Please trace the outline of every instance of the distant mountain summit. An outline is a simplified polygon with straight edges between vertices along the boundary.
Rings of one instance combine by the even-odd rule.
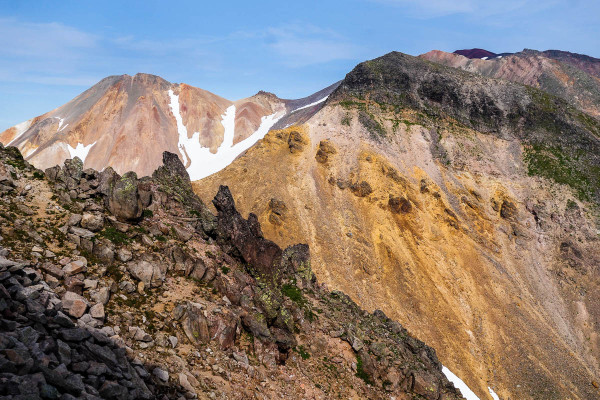
[[[517,53],[503,53],[497,54],[481,49],[458,50],[453,53],[434,50],[420,56],[430,61],[489,77],[503,79],[523,84],[544,90],[550,94],[563,98],[575,107],[594,117],[600,117],[600,60],[589,56],[555,50],[539,51],[527,49]]]
[[[497,54],[483,49],[475,48],[473,49],[456,50],[454,53],[455,54],[461,55],[470,59],[491,59],[501,57],[510,53]]]
[[[29,162],[42,169],[61,164],[66,159],[80,157],[85,166],[100,170],[110,166],[120,173],[134,171],[141,176],[149,175],[159,166],[162,153],[168,151],[179,155],[192,179],[200,179],[223,168],[260,139],[279,121],[290,124],[308,117],[336,86],[334,85],[315,94],[319,99],[310,96],[297,100],[285,100],[265,91],[241,100],[231,101],[202,89],[185,84],[174,84],[154,75],[140,73],[134,76],[124,75],[107,77],[63,106],[8,129],[0,134],[0,143],[18,147]]]

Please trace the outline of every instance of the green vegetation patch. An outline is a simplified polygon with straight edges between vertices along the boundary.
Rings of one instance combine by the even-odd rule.
[[[590,201],[600,190],[600,167],[588,165],[577,157],[572,157],[566,154],[558,147],[539,144],[534,144],[525,148],[525,154],[524,158],[528,168],[528,174],[531,176],[540,176],[552,180],[557,183],[567,185],[573,189],[579,198],[584,201]]]
[[[370,377],[366,371],[364,369],[362,358],[357,353],[356,357],[357,361],[356,367],[357,371],[355,375],[366,383],[372,385],[373,383]]]
[[[36,170],[33,174],[33,178],[39,180],[43,180],[45,177],[44,173]]]
[[[119,283],[123,277],[123,273],[122,273],[117,265],[111,264],[112,265],[108,265],[106,271],[106,275],[112,278],[113,278],[116,283]]]
[[[350,126],[352,118],[352,116],[348,111],[344,116],[341,121],[341,124],[346,126]]]
[[[296,351],[304,361],[310,358],[310,355],[302,345],[301,345],[294,347],[294,351]]]
[[[367,130],[371,135],[374,139],[385,138],[387,135],[387,133],[383,126],[377,121],[374,115],[368,112],[364,111],[359,111],[359,121]]]
[[[113,243],[117,245],[122,245],[130,243],[131,239],[124,233],[119,231],[114,227],[106,227],[105,229],[98,233],[98,235],[105,238],[109,240]]]
[[[286,284],[282,286],[281,290],[282,294],[289,298],[296,303],[302,308],[307,302],[300,288],[298,288],[295,284]]]
[[[152,218],[153,216],[153,211],[148,209],[144,209],[142,213],[142,217],[145,218]]]

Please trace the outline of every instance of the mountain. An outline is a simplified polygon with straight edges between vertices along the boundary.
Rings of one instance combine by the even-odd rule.
[[[469,50],[462,50],[451,53],[434,50],[419,56],[430,61],[490,77],[508,80],[541,89],[546,92],[564,99],[574,106],[597,118],[600,118],[600,60],[592,57],[567,52],[552,50],[542,52],[526,49],[519,53],[498,55],[483,50],[476,52]]]
[[[101,172],[86,167],[76,158],[42,172],[26,162],[16,148],[0,146],[0,202],[4,210],[0,215],[0,394],[3,398],[176,399],[322,398],[381,399],[462,399],[461,393],[446,379],[434,350],[408,334],[404,327],[381,312],[367,313],[343,293],[324,290],[311,271],[310,249],[302,243],[283,249],[262,236],[260,226],[252,215],[246,221],[237,211],[229,189],[221,185],[212,202],[219,212],[213,216],[192,192],[188,173],[176,154],[164,152],[163,163],[151,176],[138,180],[132,172],[119,177],[110,167]]]
[[[300,100],[284,100],[265,92],[234,102],[183,84],[172,84],[149,74],[108,78],[63,107],[1,133],[1,142],[16,144],[30,162],[43,168],[53,194],[47,193],[34,204],[56,201],[76,223],[69,239],[96,257],[121,251],[119,240],[129,241],[143,267],[117,259],[107,272],[113,279],[125,272],[121,300],[127,313],[119,313],[119,326],[130,326],[128,315],[136,316],[136,327],[144,323],[127,293],[141,277],[162,277],[160,265],[192,274],[197,257],[190,261],[167,242],[187,252],[196,248],[182,239],[191,230],[211,247],[200,259],[222,272],[210,304],[220,308],[242,291],[227,278],[257,279],[256,266],[278,258],[280,253],[300,242],[309,244],[311,268],[321,285],[294,288],[292,280],[274,287],[278,304],[309,297],[318,326],[298,332],[296,354],[302,355],[311,336],[310,367],[272,378],[273,367],[250,377],[275,388],[270,397],[302,397],[301,392],[285,393],[282,382],[323,390],[317,371],[326,374],[327,382],[338,382],[334,370],[342,370],[341,397],[386,397],[387,382],[399,382],[401,396],[439,398],[448,386],[436,372],[434,382],[416,377],[419,362],[399,365],[401,378],[387,377],[378,366],[367,377],[376,392],[362,386],[358,395],[345,389],[354,385],[367,356],[387,368],[396,356],[382,357],[381,349],[396,345],[382,339],[414,335],[434,348],[448,378],[456,375],[481,399],[594,399],[599,397],[600,253],[600,123],[597,117],[597,62],[591,57],[563,52],[526,51],[512,55],[467,53],[473,60],[457,54],[434,52],[416,58],[396,52],[357,65],[343,80]],[[343,361],[311,364],[341,329],[333,322],[366,320],[354,337],[355,325],[343,327]],[[22,222],[27,209],[16,204],[27,198],[24,181],[2,217],[22,235],[37,228],[34,221]],[[78,230],[90,223],[77,220],[84,212],[102,214],[104,222],[123,215],[128,219],[125,239],[119,233],[120,221],[110,222],[101,238]],[[400,322],[406,331],[397,332],[368,328],[378,312]],[[258,305],[268,328],[281,329],[283,317],[269,308],[269,296]],[[227,353],[202,357],[207,373],[212,362],[227,383]],[[357,312],[336,312],[342,304],[320,306],[331,290],[348,294],[342,302]],[[428,372],[441,367],[424,347],[415,347]],[[199,289],[205,297],[212,291],[175,285],[165,291],[182,297]],[[180,173],[152,173],[160,164],[163,149],[170,152],[166,164]],[[236,218],[222,220],[225,233],[215,234],[215,226],[224,208]],[[288,350],[289,331],[268,331]],[[230,326],[220,317],[212,320],[213,333]],[[81,153],[84,164],[75,159],[58,168],[65,157]],[[255,338],[264,325],[245,322]],[[310,319],[302,306],[294,321]],[[167,317],[147,305],[141,309],[160,313],[153,325]],[[12,158],[7,164],[15,168],[23,163]],[[25,246],[20,258],[36,251]],[[145,178],[123,172],[130,168]],[[414,387],[435,389],[415,393]],[[7,171],[4,180],[16,179]]]
[[[258,140],[280,119],[290,124],[314,112],[316,105],[312,105],[315,96],[325,97],[334,89],[335,85],[306,98],[297,100],[283,100],[270,93],[260,92],[251,97],[233,102],[201,89],[184,84],[173,84],[157,76],[145,74],[113,76],[104,79],[68,103],[54,110],[8,129],[0,134],[0,143],[18,147],[29,162],[42,169],[61,164],[64,160],[77,156],[84,161],[84,166],[101,170],[109,165],[122,174],[131,170],[142,176],[150,175],[159,165],[162,152],[167,151],[179,154],[193,179],[200,179],[221,169]]]
[[[194,184],[194,190],[207,201],[221,184],[229,185],[242,215],[256,214],[265,236],[283,247],[304,239],[310,246],[314,273],[330,287],[342,290],[368,310],[381,309],[435,348],[442,363],[464,380],[480,399],[491,399],[490,388],[501,398],[536,399],[597,399],[599,378],[597,325],[600,315],[598,267],[600,180],[600,123],[564,100],[536,88],[467,72],[397,52],[357,65],[326,100],[325,106],[303,124],[273,131],[225,169]]]

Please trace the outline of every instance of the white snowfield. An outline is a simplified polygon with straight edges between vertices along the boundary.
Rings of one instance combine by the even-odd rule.
[[[28,130],[31,125],[32,121],[33,120],[28,120],[14,126],[17,132],[16,133],[13,139],[7,145],[7,146],[11,146],[16,140]]]
[[[323,102],[329,97],[327,96],[323,98],[314,102],[298,108],[291,111],[291,113],[307,108],[308,108]]]
[[[480,400],[478,396],[458,377],[453,373],[446,367],[442,365],[442,371],[449,381],[453,383],[456,388],[458,388],[465,399],[470,400]],[[488,391],[494,400],[500,400],[496,393],[492,389],[488,387]]]
[[[244,140],[234,145],[235,118],[236,110],[235,105],[230,105],[222,116],[222,124],[224,128],[224,139],[216,153],[211,153],[209,148],[202,146],[199,141],[200,133],[195,131],[189,139],[187,129],[182,120],[178,96],[170,89],[169,94],[171,101],[169,105],[176,119],[179,137],[178,145],[183,162],[192,180],[198,180],[213,174],[225,168],[238,156],[265,136],[269,130],[285,113],[281,112],[262,117],[260,126],[253,134]]]
[[[75,157],[79,157],[85,164],[85,160],[90,150],[96,143],[97,142],[95,142],[85,146],[81,143],[78,143],[76,147],[75,148],[71,147],[73,146],[67,145],[67,148],[70,154],[70,158],[72,159]]]

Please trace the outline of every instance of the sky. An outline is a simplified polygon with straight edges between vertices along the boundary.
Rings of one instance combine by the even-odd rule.
[[[231,100],[247,97],[261,90],[273,92],[283,99],[304,97],[341,79],[358,63],[395,50],[416,56],[433,49],[448,51],[477,47],[496,52],[515,52],[527,48],[540,50],[557,49],[581,53],[600,58],[600,2],[596,0],[435,0],[419,1],[415,0],[265,1],[164,1],[0,0],[0,131],[64,104],[106,76],[144,72],[158,75],[171,82],[182,82],[205,89]]]

